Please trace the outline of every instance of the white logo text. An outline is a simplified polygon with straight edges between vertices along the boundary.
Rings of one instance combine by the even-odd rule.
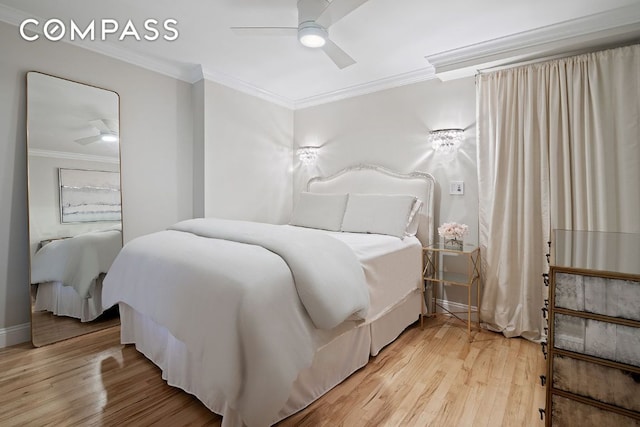
[[[117,37],[117,40],[122,41],[128,38],[132,38],[138,41],[154,41],[161,38],[167,41],[174,41],[180,36],[177,27],[178,22],[174,19],[166,19],[162,22],[151,18],[144,21],[140,30],[132,20],[128,20],[122,27],[116,19],[91,20],[89,24],[83,27],[78,25],[72,20],[67,24],[62,20],[55,18],[48,19],[42,25],[38,19],[28,18],[21,23],[19,29],[21,37],[27,41],[34,41],[40,38],[40,32],[47,39],[51,41],[58,41],[62,39],[68,34],[71,41],[88,39],[92,41],[99,40],[105,41],[109,38]]]

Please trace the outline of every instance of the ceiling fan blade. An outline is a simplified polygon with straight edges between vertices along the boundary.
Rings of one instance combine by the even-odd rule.
[[[119,131],[119,121],[116,119],[102,119],[103,123],[105,124],[108,129],[110,133],[115,134],[117,135]]]
[[[336,65],[341,69],[345,68],[356,63],[356,61],[344,51],[334,43],[328,39],[322,49]]]
[[[296,36],[298,31],[298,27],[230,27],[231,30],[238,35],[255,36]]]
[[[93,136],[77,139],[74,141],[82,145],[87,145],[93,143],[98,142],[102,140],[102,135],[97,135]]]
[[[333,0],[324,10],[316,20],[316,23],[325,28],[327,28],[341,19],[368,1],[369,0]]]
[[[90,120],[89,123],[91,125],[97,129],[102,133],[102,132],[109,133],[113,131],[109,128],[109,125],[105,119],[98,119],[96,120]]]

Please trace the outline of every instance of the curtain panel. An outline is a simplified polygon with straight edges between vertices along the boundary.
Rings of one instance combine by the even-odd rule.
[[[479,237],[483,262],[484,293],[480,310],[482,319],[491,329],[501,332],[507,337],[520,336],[533,340],[539,340],[544,327],[541,309],[547,294],[541,276],[547,269],[545,254],[554,229],[625,232],[640,233],[640,44],[494,72],[477,76],[477,153],[479,184]]]

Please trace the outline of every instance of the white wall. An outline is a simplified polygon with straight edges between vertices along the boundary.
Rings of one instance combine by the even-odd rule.
[[[293,111],[205,79],[204,84],[196,83],[204,89],[203,102],[204,114],[202,150],[204,161],[204,216],[248,220],[275,223],[288,222],[292,203],[292,184],[291,180],[293,129]]]
[[[135,66],[64,43],[41,40],[29,43],[20,38],[16,27],[0,22],[0,139],[0,346],[23,339],[24,327],[30,320],[28,289],[28,274],[29,256],[27,226],[26,176],[26,71],[35,70],[117,91],[120,96],[120,124],[122,152],[123,230],[125,240],[164,228],[173,223],[193,216],[193,150],[192,137],[193,127],[191,85]]]
[[[294,202],[297,194],[305,188],[306,182],[311,176],[331,174],[347,166],[358,163],[368,163],[377,164],[400,172],[421,171],[432,173],[438,182],[439,190],[436,195],[437,211],[435,221],[436,226],[444,222],[453,221],[469,225],[470,231],[465,241],[478,244],[478,202],[476,158],[475,97],[475,84],[474,77],[446,82],[432,80],[329,103],[296,111],[294,122],[295,146],[320,146],[317,163],[314,167],[307,167],[294,158]],[[448,161],[434,152],[426,140],[430,130],[443,128],[465,128],[465,140],[457,156]],[[464,196],[449,196],[449,181],[465,181],[465,192]],[[449,300],[466,301],[465,288],[450,289]],[[448,269],[464,271],[465,266],[458,262],[448,262]]]
[[[204,198],[205,185],[204,176],[205,166],[204,149],[205,143],[204,139],[205,135],[205,80],[202,79],[192,85],[193,135],[193,216],[199,218],[204,217]]]

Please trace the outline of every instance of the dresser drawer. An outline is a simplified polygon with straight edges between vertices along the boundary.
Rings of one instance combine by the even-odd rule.
[[[640,413],[640,373],[635,373],[557,354],[553,354],[553,365],[552,384],[554,388],[593,399],[605,403]]]
[[[568,273],[557,272],[554,277],[555,289],[555,307],[565,308],[577,311],[599,314],[633,320],[640,320],[640,282],[636,281]]]
[[[551,425],[559,427],[570,427],[574,426],[587,427],[640,427],[640,420],[606,410],[554,394],[552,397]]]
[[[571,351],[640,367],[640,328],[630,326],[615,324],[593,319],[588,319],[554,312],[553,317],[554,324],[553,341],[554,348]]]

